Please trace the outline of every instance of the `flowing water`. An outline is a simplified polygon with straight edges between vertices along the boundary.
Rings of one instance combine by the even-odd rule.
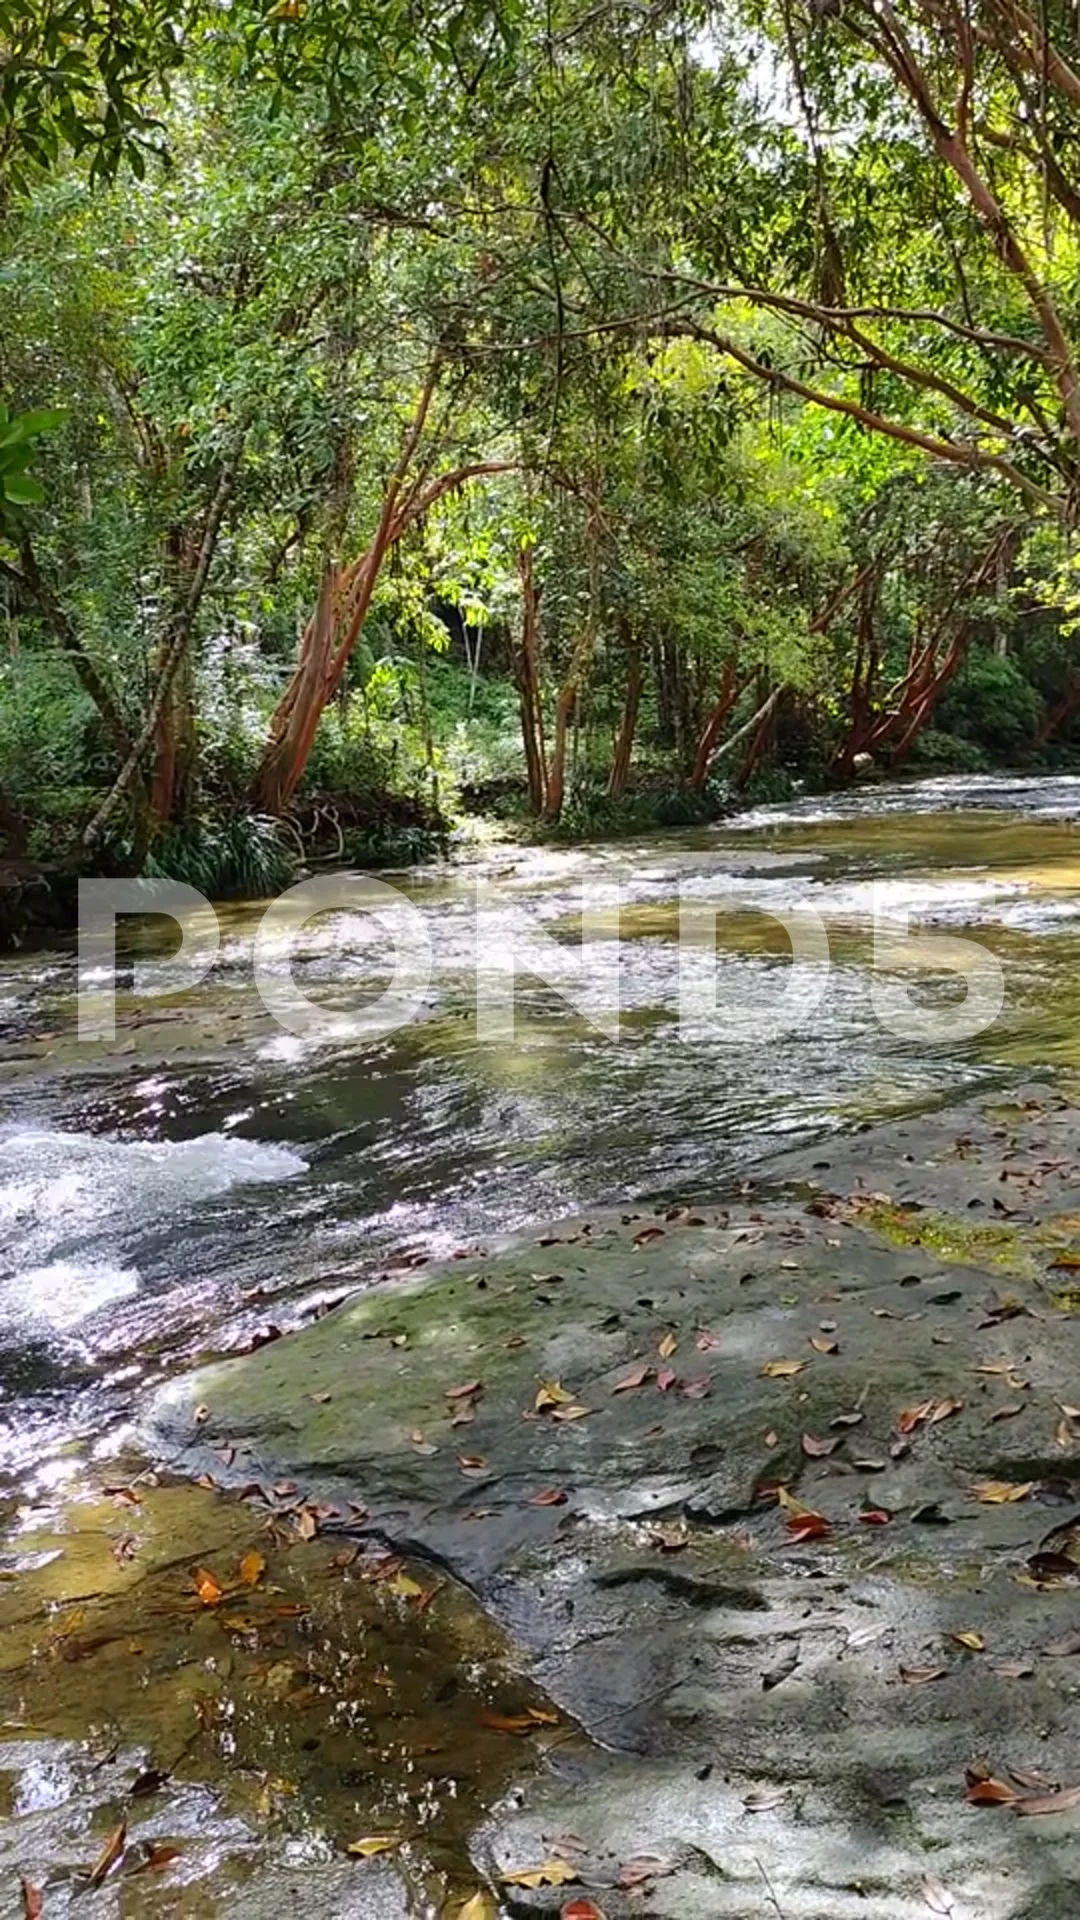
[[[762,810],[719,828],[562,850],[501,848],[472,862],[392,877],[431,942],[431,975],[396,1032],[371,1033],[372,1006],[389,979],[388,927],[356,901],[262,947],[271,978],[295,981],[321,1009],[322,1028],[299,1036],[278,1028],[253,987],[252,958],[260,906],[224,908],[217,963],[199,986],[163,958],[152,999],[121,988],[114,1041],[77,1038],[75,947],[18,954],[0,963],[0,1470],[6,1494],[0,1616],[0,1783],[7,1782],[6,1860],[57,1881],[50,1913],[64,1906],[116,1809],[116,1767],[175,1769],[178,1785],[141,1836],[180,1855],[119,1880],[115,1912],[217,1912],[272,1871],[330,1874],[350,1833],[401,1821],[428,1836],[423,1862],[453,1880],[470,1820],[522,1760],[508,1736],[479,1728],[477,1704],[519,1695],[501,1647],[445,1595],[386,1592],[318,1544],[303,1552],[206,1492],[140,1481],[124,1430],[141,1398],[164,1374],[296,1323],[366,1278],[501,1241],[526,1224],[614,1202],[717,1199],[799,1140],[1051,1066],[1080,1067],[1080,779],[953,778]],[[905,1037],[882,1028],[871,1000],[874,906],[920,931],[976,938],[1003,966],[1006,1002],[992,1028],[965,1039]],[[818,1004],[768,1041],[739,1034],[739,1010],[775,1006],[789,981],[789,941],[775,914],[827,928],[832,962]],[[481,1010],[504,971],[508,943],[527,923],[555,941],[577,1004],[520,962],[513,1037],[486,1038]],[[217,1553],[221,1580],[241,1590],[231,1630],[200,1599],[189,1570]],[[929,944],[913,997],[939,1013],[958,997]],[[716,1018],[680,1020],[680,987],[714,964]],[[129,927],[127,962],[172,951],[164,922]],[[680,974],[679,899],[698,910]],[[240,1561],[253,1550],[268,1562],[244,1599]]]

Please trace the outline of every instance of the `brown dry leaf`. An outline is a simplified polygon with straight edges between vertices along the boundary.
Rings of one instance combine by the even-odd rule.
[[[966,1793],[967,1800],[974,1805],[1001,1805],[1016,1802],[1020,1797],[1014,1788],[992,1776],[984,1779],[977,1779],[969,1784]]]
[[[574,1399],[573,1393],[568,1392],[559,1381],[543,1381],[534,1400],[534,1409],[539,1412],[549,1409],[572,1404]]]
[[[537,1889],[547,1886],[556,1887],[572,1883],[580,1879],[578,1869],[562,1858],[555,1857],[540,1865],[500,1875],[500,1881],[505,1885]]]
[[[951,1633],[950,1638],[957,1644],[972,1652],[985,1652],[985,1642],[982,1636],[976,1632],[969,1630]]]
[[[141,1503],[141,1496],[132,1486],[106,1486],[103,1490],[104,1496],[111,1498],[118,1506],[125,1506],[138,1507]]]
[[[832,1533],[831,1523],[823,1516],[812,1511],[807,1511],[800,1515],[793,1514],[788,1520],[787,1525],[791,1538],[792,1544],[802,1544],[808,1541],[825,1537]]]
[[[445,1398],[452,1400],[460,1400],[474,1397],[483,1392],[483,1383],[478,1379],[452,1389],[445,1390]]]
[[[1022,1403],[1010,1403],[995,1409],[990,1418],[989,1424],[993,1424],[1014,1418],[1022,1413],[1024,1409]]]
[[[560,1488],[550,1488],[541,1491],[529,1497],[528,1504],[532,1506],[543,1507],[552,1507],[566,1504],[568,1497],[566,1491]]]
[[[679,1344],[678,1337],[674,1332],[670,1331],[659,1341],[657,1350],[660,1357],[666,1359],[671,1357],[676,1353]]]
[[[700,1399],[711,1396],[712,1389],[709,1380],[704,1378],[698,1378],[683,1382],[682,1391],[685,1398]]]
[[[832,1454],[842,1443],[841,1435],[828,1441],[821,1439],[809,1433],[804,1433],[801,1437],[801,1446],[804,1453],[811,1458],[825,1458]]]
[[[1060,1411],[1067,1419],[1074,1420],[1080,1420],[1080,1408],[1064,1403],[1059,1403]]]
[[[89,1871],[89,1884],[96,1888],[102,1884],[111,1870],[123,1856],[126,1844],[127,1831],[126,1822],[122,1821],[111,1833]]]
[[[965,1403],[959,1399],[948,1399],[933,1403],[928,1419],[929,1425],[936,1425],[962,1411]]]
[[[26,1878],[21,1878],[21,1888],[24,1920],[40,1920],[44,1912],[44,1897],[42,1891],[30,1883]]]
[[[672,1864],[657,1857],[650,1856],[634,1857],[623,1864],[618,1875],[617,1885],[620,1889],[629,1890],[642,1887],[651,1880],[670,1875],[675,1870]]]
[[[255,1550],[251,1550],[243,1556],[239,1564],[239,1575],[242,1582],[249,1587],[256,1586],[266,1570],[266,1559]]]
[[[1056,1792],[1060,1790],[1060,1782],[1043,1772],[1014,1767],[1010,1765],[1007,1770],[1017,1785],[1032,1792]]]
[[[552,1414],[552,1419],[562,1423],[572,1423],[590,1416],[594,1410],[576,1403],[566,1406],[562,1406],[555,1409]]]
[[[1041,1650],[1047,1656],[1056,1658],[1073,1656],[1080,1653],[1080,1632],[1072,1632],[1044,1646]]]
[[[148,1847],[145,1860],[143,1864],[145,1870],[155,1873],[162,1873],[177,1859],[181,1857],[181,1849],[175,1846],[166,1844],[151,1843]]]
[[[664,1236],[665,1230],[657,1226],[648,1226],[641,1229],[634,1235],[633,1242],[634,1246],[645,1246]]]
[[[308,1541],[314,1539],[318,1532],[318,1519],[313,1509],[306,1507],[301,1510],[296,1519],[296,1526],[301,1538]]]
[[[497,1920],[497,1905],[492,1895],[485,1890],[479,1890],[462,1905],[457,1914],[457,1920]]]
[[[1013,1662],[990,1662],[990,1671],[1000,1677],[1010,1679],[1021,1679],[1033,1677],[1035,1670],[1034,1663],[1027,1661],[1017,1661]]]
[[[823,1355],[836,1355],[839,1351],[839,1344],[835,1339],[822,1335],[814,1335],[810,1337],[809,1343],[816,1352]]]
[[[393,1850],[401,1845],[401,1837],[397,1835],[386,1835],[384,1836],[368,1836],[348,1845],[346,1850],[349,1855],[365,1858],[373,1857]]]
[[[678,1383],[678,1377],[674,1370],[667,1368],[660,1370],[657,1374],[656,1382],[658,1390],[662,1392],[667,1392]]]
[[[1016,1483],[994,1480],[973,1483],[970,1492],[980,1502],[986,1504],[1007,1504],[1017,1502],[1026,1498],[1034,1491],[1036,1482]]]
[[[534,1732],[540,1723],[532,1713],[526,1712],[515,1715],[502,1714],[491,1709],[483,1708],[479,1716],[480,1724],[489,1729],[516,1735],[524,1735]]]
[[[946,1677],[948,1669],[941,1667],[924,1667],[910,1668],[901,1665],[898,1670],[899,1676],[903,1684],[911,1686],[930,1684]]]
[[[708,1330],[703,1330],[697,1335],[696,1346],[699,1351],[704,1352],[719,1349],[722,1343],[718,1335]]]
[[[641,1364],[614,1384],[611,1389],[612,1395],[635,1390],[643,1386],[652,1376],[654,1370],[649,1364]]]
[[[900,1412],[895,1423],[897,1432],[903,1435],[912,1433],[929,1418],[936,1404],[933,1400],[929,1400]]]
[[[997,1376],[1008,1374],[1012,1369],[1013,1363],[1007,1360],[1002,1360],[994,1362],[980,1363],[970,1370],[977,1374]]]
[[[487,1460],[484,1456],[471,1455],[469,1456],[459,1456],[459,1463],[463,1472],[470,1473],[484,1472],[487,1468]]]
[[[1075,1809],[1080,1806],[1080,1784],[1051,1794],[1034,1795],[1018,1799],[1014,1798],[1013,1809],[1018,1815],[1028,1816],[1049,1815]]]
[[[802,1372],[809,1363],[804,1360],[778,1359],[766,1363],[760,1370],[760,1376],[767,1378],[786,1378],[794,1376]]]
[[[225,1590],[214,1574],[208,1569],[200,1567],[195,1570],[193,1578],[196,1591],[202,1604],[209,1607],[217,1605],[223,1599]]]
[[[861,1410],[842,1414],[837,1416],[830,1421],[830,1427],[839,1430],[853,1428],[863,1423],[866,1415]]]

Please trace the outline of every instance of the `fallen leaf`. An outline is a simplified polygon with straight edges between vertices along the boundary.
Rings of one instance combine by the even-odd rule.
[[[631,1890],[641,1887],[651,1880],[669,1875],[676,1870],[670,1862],[651,1856],[633,1857],[620,1867],[617,1883],[620,1889]]]
[[[809,1344],[817,1353],[824,1355],[836,1355],[839,1351],[839,1343],[834,1339],[819,1335],[810,1336]]]
[[[1027,1816],[1051,1815],[1080,1807],[1080,1784],[1051,1794],[1026,1796],[1020,1799],[1014,1797],[1013,1809],[1018,1815]]]
[[[365,1858],[373,1857],[395,1849],[401,1844],[401,1837],[393,1834],[384,1836],[368,1836],[348,1845],[346,1850],[349,1855]]]
[[[210,1416],[210,1410],[208,1406],[204,1404],[200,1404],[195,1409],[193,1415],[193,1420],[196,1425],[204,1425]]]
[[[754,1813],[771,1811],[783,1803],[787,1796],[787,1789],[773,1789],[750,1793],[744,1797],[742,1805],[747,1812]]]
[[[459,1456],[459,1463],[462,1471],[468,1473],[484,1472],[487,1468],[487,1459],[482,1456],[470,1455],[472,1456]]]
[[[572,1883],[580,1879],[579,1871],[565,1860],[555,1857],[538,1866],[499,1875],[502,1884],[537,1889],[547,1886],[559,1886]]]
[[[99,1887],[104,1881],[113,1867],[121,1858],[125,1850],[127,1833],[126,1822],[122,1821],[111,1833],[89,1871],[89,1884],[93,1887]]]
[[[897,1432],[904,1436],[911,1433],[929,1418],[935,1404],[931,1399],[902,1411],[897,1417],[895,1424]]]
[[[317,1516],[311,1508],[305,1506],[296,1517],[296,1526],[301,1538],[308,1541],[314,1539],[318,1532],[318,1521]]]
[[[972,1495],[983,1504],[1007,1504],[1017,1502],[1026,1498],[1034,1491],[1036,1482],[1016,1483],[993,1480],[974,1482],[970,1490]]]
[[[659,1341],[657,1350],[660,1357],[667,1359],[674,1355],[678,1348],[678,1336],[670,1331]]]
[[[657,1226],[648,1226],[638,1231],[634,1236],[633,1241],[634,1246],[645,1246],[664,1236],[665,1230]]]
[[[21,1888],[24,1920],[40,1920],[44,1912],[44,1897],[42,1891],[30,1883],[26,1878],[21,1878]]]
[[[239,1573],[241,1581],[247,1586],[252,1587],[256,1586],[266,1570],[266,1562],[264,1557],[255,1550],[251,1550],[243,1556],[239,1564]]]
[[[703,1330],[697,1335],[696,1346],[699,1351],[705,1352],[719,1349],[722,1343],[718,1335],[708,1330]]]
[[[920,1890],[926,1904],[932,1912],[947,1919],[955,1913],[955,1899],[935,1876],[925,1876],[920,1884]]]
[[[861,1411],[855,1411],[839,1415],[830,1421],[830,1426],[834,1429],[843,1429],[852,1428],[863,1423],[866,1415]]]
[[[1021,1787],[1036,1793],[1060,1791],[1060,1783],[1044,1772],[1017,1768],[1010,1765],[1008,1771],[1012,1779]]]
[[[195,1570],[193,1578],[197,1594],[203,1605],[210,1607],[217,1605],[223,1599],[225,1590],[214,1574],[208,1569],[200,1567]]]
[[[1036,1668],[1033,1663],[1024,1661],[1014,1662],[991,1662],[988,1669],[999,1677],[1010,1679],[1021,1679],[1033,1677]]]
[[[860,1523],[875,1526],[883,1526],[891,1523],[893,1516],[889,1511],[881,1508],[868,1508],[860,1511],[858,1518]]]
[[[996,1778],[991,1777],[983,1779],[976,1779],[967,1787],[966,1798],[972,1805],[998,1805],[1014,1803],[1020,1797],[1014,1788]]]
[[[786,1378],[794,1376],[802,1372],[809,1363],[804,1360],[778,1359],[766,1363],[760,1370],[761,1377],[772,1378]]]
[[[656,1385],[661,1392],[667,1392],[677,1384],[678,1377],[672,1369],[664,1369],[657,1373]]]
[[[711,1396],[711,1383],[705,1378],[699,1378],[684,1382],[682,1390],[684,1397],[695,1399],[700,1399]]]
[[[822,1515],[812,1512],[808,1512],[801,1515],[791,1515],[787,1524],[793,1544],[802,1544],[811,1540],[825,1537],[832,1532],[831,1523]]]
[[[385,1587],[399,1597],[410,1600],[422,1597],[425,1591],[422,1585],[410,1576],[402,1572],[395,1574],[384,1582]]]
[[[573,1403],[574,1396],[557,1381],[543,1381],[540,1386],[534,1401],[534,1409],[539,1412]]]
[[[1056,1658],[1073,1656],[1080,1653],[1080,1632],[1072,1632],[1044,1646],[1041,1650],[1047,1656]]]
[[[524,1735],[534,1732],[542,1722],[528,1711],[515,1715],[503,1714],[486,1708],[480,1712],[480,1723],[489,1729],[516,1735]]]
[[[934,1403],[929,1416],[929,1424],[933,1425],[938,1424],[962,1411],[965,1403],[958,1399],[950,1399]]]
[[[1063,1403],[1058,1403],[1061,1412],[1067,1419],[1074,1420],[1080,1420],[1080,1408],[1075,1406]]]
[[[561,1911],[561,1920],[605,1920],[605,1916],[602,1911],[591,1899],[579,1898],[571,1901],[564,1906]]]
[[[497,1907],[493,1896],[485,1890],[478,1890],[458,1911],[457,1920],[497,1920]]]
[[[552,1507],[566,1504],[568,1497],[566,1491],[560,1488],[548,1488],[529,1497],[528,1504],[532,1506],[543,1507]]]
[[[804,1453],[811,1458],[824,1458],[830,1456],[842,1443],[842,1438],[838,1437],[831,1440],[823,1440],[809,1433],[804,1433],[801,1437],[801,1446]]]
[[[459,1400],[474,1397],[483,1392],[483,1384],[479,1379],[451,1389],[445,1390],[445,1398],[452,1400]]]
[[[143,1866],[144,1870],[156,1873],[164,1872],[175,1860],[181,1857],[181,1849],[173,1845],[151,1843],[148,1847]]]
[[[1010,1403],[1002,1406],[994,1410],[990,1417],[990,1425],[1016,1417],[1024,1411],[1023,1405],[1019,1403]]]
[[[950,1634],[950,1638],[957,1644],[972,1652],[980,1652],[985,1651],[985,1641],[981,1635],[974,1631],[966,1630]]]
[[[104,1495],[112,1499],[117,1505],[137,1507],[141,1504],[141,1496],[132,1486],[108,1486],[103,1489]]]
[[[913,1686],[930,1684],[946,1677],[948,1669],[943,1667],[922,1667],[912,1668],[900,1666],[898,1670],[899,1676],[903,1684]]]
[[[644,1364],[633,1370],[613,1385],[610,1393],[615,1394],[638,1389],[643,1386],[652,1376],[654,1370],[649,1364]]]

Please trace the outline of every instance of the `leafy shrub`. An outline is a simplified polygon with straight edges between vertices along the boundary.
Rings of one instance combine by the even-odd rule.
[[[1043,700],[1011,656],[996,654],[984,648],[971,650],[962,668],[941,699],[937,715],[942,730],[998,754],[1013,752],[1032,741],[1043,713]]]
[[[984,749],[974,742],[938,728],[927,728],[918,738],[908,763],[911,768],[944,772],[975,773],[987,771],[991,762]]]
[[[211,898],[264,898],[277,893],[296,877],[295,858],[280,836],[276,822],[258,814],[242,814],[225,821],[202,819],[189,826],[170,830],[157,841],[146,863],[146,874],[184,881]]]

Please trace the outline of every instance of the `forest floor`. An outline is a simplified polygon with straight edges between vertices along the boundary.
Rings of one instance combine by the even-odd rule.
[[[564,1220],[526,1242],[361,1293],[305,1330],[175,1382],[158,1398],[145,1440],[173,1470],[264,1502],[305,1539],[333,1541],[423,1606],[442,1588],[479,1607],[510,1641],[525,1700],[501,1729],[545,1747],[542,1765],[471,1833],[472,1866],[509,1912],[647,1914],[652,1919],[895,1920],[929,1912],[971,1920],[1074,1920],[1080,1885],[1080,1114],[1061,1090],[1039,1085],[1002,1105],[983,1100],[853,1133],[747,1184],[730,1207]],[[372,1905],[339,1910],[387,1914],[397,1867],[386,1853],[370,1862]]]

